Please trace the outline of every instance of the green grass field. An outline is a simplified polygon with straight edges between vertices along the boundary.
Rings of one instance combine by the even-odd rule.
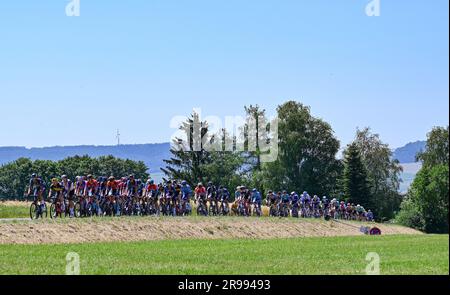
[[[28,218],[30,217],[29,212],[29,207],[31,203],[30,204],[29,202],[28,207],[21,205],[16,205],[18,206],[12,205],[8,205],[0,204],[0,218]]]
[[[66,265],[65,257],[68,252],[77,252],[81,259],[81,274],[187,274],[191,275],[202,274],[363,274],[368,262],[365,259],[368,252],[377,252],[381,259],[380,269],[382,274],[449,274],[449,235],[399,235],[373,237],[369,236],[314,238],[301,238],[266,240],[171,240],[146,242],[55,245],[0,245],[0,274],[64,274]]]

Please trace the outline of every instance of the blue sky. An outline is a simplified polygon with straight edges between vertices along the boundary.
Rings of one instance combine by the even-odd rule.
[[[165,0],[127,1],[81,0],[81,17],[66,17],[65,7],[69,0],[22,0],[18,1],[2,1],[0,5],[0,146],[41,146],[115,143],[115,129],[120,128],[123,143],[167,142],[174,131],[168,124],[173,116],[187,114],[195,107],[201,107],[204,115],[242,115],[244,105],[258,103],[273,114],[277,105],[291,98],[311,106],[312,114],[329,122],[343,146],[352,140],[357,127],[369,126],[394,148],[424,138],[432,126],[449,124],[448,63],[448,0],[381,0],[381,16],[366,17],[365,7],[369,0],[244,0]]]

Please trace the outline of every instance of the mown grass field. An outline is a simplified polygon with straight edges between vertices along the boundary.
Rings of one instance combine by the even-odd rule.
[[[0,245],[0,274],[65,274],[67,252],[77,252],[81,259],[81,274],[187,274],[191,275],[204,274],[364,274],[367,263],[365,259],[368,252],[377,252],[381,259],[381,274],[449,274],[449,235],[398,235],[373,237],[369,236],[256,240],[247,239],[219,240],[167,240],[161,241],[55,245]]]

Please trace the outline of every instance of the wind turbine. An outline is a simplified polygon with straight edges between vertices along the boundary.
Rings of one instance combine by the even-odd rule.
[[[117,131],[116,137],[117,141],[117,145],[120,146],[120,133],[118,128]]]

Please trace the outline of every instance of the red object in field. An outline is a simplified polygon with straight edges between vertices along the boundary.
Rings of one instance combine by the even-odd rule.
[[[379,228],[375,227],[374,227],[370,229],[369,234],[372,235],[381,235],[381,230]]]

